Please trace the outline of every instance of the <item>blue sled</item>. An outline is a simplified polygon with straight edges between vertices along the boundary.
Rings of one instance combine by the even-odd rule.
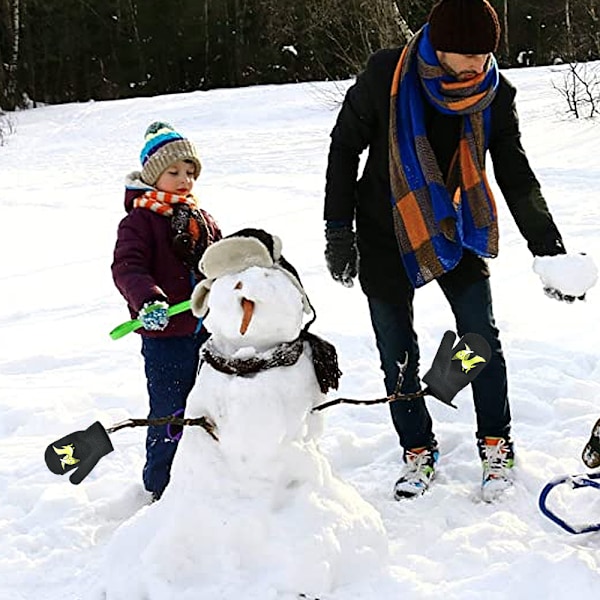
[[[549,482],[543,489],[540,494],[539,501],[539,507],[542,513],[551,520],[568,532],[574,534],[579,534],[600,531],[600,523],[576,526],[572,526],[548,509],[546,505],[546,500],[550,492],[559,485],[564,484],[568,484],[574,489],[589,487],[600,489],[600,478],[600,472],[592,474],[566,475],[557,478]]]

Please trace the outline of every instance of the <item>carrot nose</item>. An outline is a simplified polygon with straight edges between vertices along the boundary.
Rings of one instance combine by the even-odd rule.
[[[248,328],[253,315],[254,307],[254,302],[245,298],[242,298],[241,303],[243,312],[243,316],[241,325],[240,330],[240,334],[243,335],[245,334]]]

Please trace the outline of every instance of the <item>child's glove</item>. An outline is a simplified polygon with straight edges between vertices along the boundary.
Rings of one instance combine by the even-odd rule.
[[[78,485],[90,472],[101,458],[114,449],[107,433],[101,423],[97,421],[85,430],[74,432],[60,439],[47,447],[45,454],[45,461],[48,467],[53,473],[61,475],[73,469],[77,469],[69,478],[72,484]]]
[[[431,367],[422,379],[427,384],[429,393],[448,405],[454,406],[451,401],[459,391],[472,381],[489,362],[491,355],[491,350],[486,340],[478,334],[470,333],[465,334],[453,349],[453,344],[456,337],[456,333],[446,330]]]
[[[144,304],[138,314],[138,319],[141,323],[144,329],[150,331],[162,331],[167,327],[169,320],[168,310],[169,304],[163,301],[149,301]]]
[[[357,251],[355,235],[351,225],[340,227],[333,227],[327,226],[325,234],[326,238],[325,258],[328,269],[333,279],[339,282],[346,287],[353,287],[353,280],[357,275]]]
[[[545,294],[549,297],[572,304],[576,299],[584,300],[586,293],[596,282],[598,278],[598,270],[592,258],[584,253],[579,254],[563,254],[552,256],[535,257],[533,264],[533,270],[540,278],[544,287]]]

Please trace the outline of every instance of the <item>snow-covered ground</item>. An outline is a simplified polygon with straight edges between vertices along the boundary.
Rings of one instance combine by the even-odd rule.
[[[346,289],[330,280],[323,259],[322,203],[329,134],[337,114],[330,101],[351,82],[258,87],[47,107],[16,114],[16,132],[0,150],[0,203],[3,213],[0,228],[0,600],[97,600],[104,554],[116,529],[144,506],[141,485],[144,429],[125,429],[112,435],[116,451],[103,459],[79,487],[47,471],[42,455],[48,443],[99,420],[106,426],[130,417],[145,417],[147,404],[138,336],[111,341],[108,331],[129,316],[113,284],[109,272],[117,224],[122,216],[123,176],[137,166],[144,128],[154,119],[166,120],[197,143],[204,168],[194,191],[228,234],[244,226],[259,226],[282,237],[285,256],[295,265],[319,317],[311,330],[336,344],[343,374],[339,396],[376,399],[384,393],[366,302],[359,288]],[[390,491],[400,469],[400,454],[386,406],[336,406],[327,410],[321,447],[336,472],[380,512],[389,539],[390,566],[377,591],[378,600],[439,598],[466,599],[596,598],[600,587],[600,533],[571,536],[543,517],[536,505],[542,485],[558,474],[583,472],[580,453],[600,412],[600,285],[591,290],[586,301],[567,306],[544,296],[529,253],[498,192],[502,251],[491,267],[496,316],[507,358],[518,468],[516,486],[501,501],[489,505],[478,500],[480,468],[474,441],[474,417],[469,390],[457,397],[457,412],[429,399],[441,452],[438,478],[429,493],[416,501],[394,502]],[[598,122],[564,120],[563,101],[550,86],[554,73],[546,67],[506,72],[519,89],[517,98],[525,146],[569,251],[586,251],[600,264],[600,151]],[[454,328],[453,318],[436,284],[417,292],[416,317],[424,368],[430,363],[444,330]],[[600,495],[597,490],[570,491],[557,489],[553,506],[577,522],[600,522]],[[322,600],[375,597],[364,590],[348,588],[321,596]],[[180,548],[163,548],[172,563]],[[190,524],[196,522],[190,505]]]

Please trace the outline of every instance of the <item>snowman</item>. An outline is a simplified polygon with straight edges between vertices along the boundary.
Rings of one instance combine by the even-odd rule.
[[[192,312],[203,319],[212,336],[203,347],[198,380],[187,401],[186,418],[205,417],[215,425],[211,435],[201,428],[186,427],[173,464],[170,483],[160,501],[144,508],[116,532],[107,549],[105,599],[110,600],[274,599],[313,598],[378,576],[387,565],[387,538],[380,515],[353,488],[336,477],[317,443],[321,431],[320,414],[310,410],[323,401],[326,389],[337,386],[337,361],[333,347],[307,330],[315,313],[292,265],[282,257],[280,239],[262,230],[246,229],[221,240],[207,249],[199,266],[207,278],[196,287],[192,296]],[[303,328],[304,317],[312,318]]]

